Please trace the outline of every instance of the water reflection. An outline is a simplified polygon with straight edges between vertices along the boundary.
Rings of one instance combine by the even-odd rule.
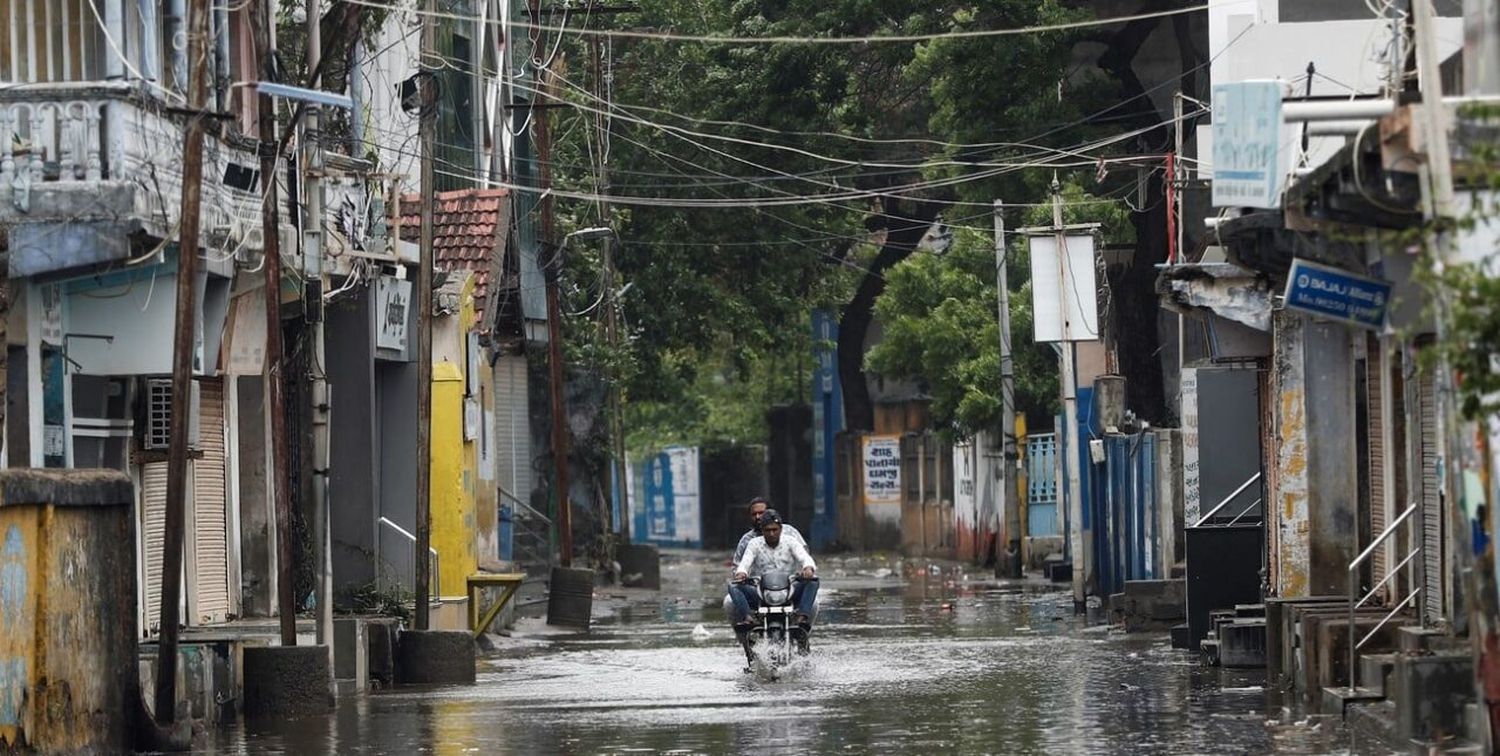
[[[485,662],[477,687],[399,691],[343,701],[335,715],[257,725],[223,733],[214,747],[220,753],[488,754],[729,753],[765,749],[827,753],[1189,753],[1334,752],[1347,749],[1339,729],[1267,724],[1278,717],[1255,678],[1235,677],[1231,690],[1221,690],[1219,671],[1205,669],[1155,636],[1125,637],[1076,622],[1068,595],[1045,586],[996,585],[958,570],[915,563],[838,561],[841,578],[826,577],[828,589],[812,663],[781,680],[767,681],[745,675],[718,606],[723,576],[713,563],[678,563],[661,604],[624,608],[586,637],[546,637],[535,652],[517,650]],[[695,641],[690,631],[700,621],[715,633],[708,641]]]

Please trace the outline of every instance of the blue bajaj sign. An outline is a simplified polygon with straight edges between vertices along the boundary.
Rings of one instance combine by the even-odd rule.
[[[1391,292],[1391,283],[1357,275],[1343,270],[1296,259],[1291,268],[1285,293],[1286,308],[1378,331],[1384,326]]]

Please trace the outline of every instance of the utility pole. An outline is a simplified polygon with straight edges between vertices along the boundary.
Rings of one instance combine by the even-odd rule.
[[[313,506],[317,620],[316,643],[325,646],[333,670],[333,610],[331,544],[331,517],[328,495],[330,455],[330,398],[325,359],[325,323],[323,303],[324,279],[323,195],[322,178],[323,169],[320,110],[318,104],[309,102],[307,107],[303,141],[306,151],[304,246],[304,266],[307,283],[307,318],[311,332],[312,354],[310,383],[311,387],[313,434]],[[307,68],[316,74],[321,64],[321,0],[307,0]],[[321,87],[321,75],[316,75],[309,85],[313,90]]]
[[[1064,429],[1065,439],[1063,461],[1066,477],[1070,524],[1069,541],[1072,545],[1072,581],[1075,612],[1082,613],[1086,611],[1085,581],[1088,562],[1089,546],[1083,542],[1083,506],[1080,475],[1080,455],[1077,413],[1074,345],[1067,296],[1071,287],[1067,261],[1066,233],[1063,221],[1063,205],[1060,184],[1055,173],[1052,184],[1053,206],[1053,219],[1056,237],[1056,248],[1059,271],[1059,312],[1062,328],[1061,357],[1061,390],[1064,413]]]
[[[1462,264],[1455,243],[1455,190],[1448,136],[1448,108],[1444,105],[1432,0],[1412,0],[1413,40],[1421,97],[1421,122],[1426,158],[1423,164],[1424,196],[1429,199],[1427,217],[1439,268],[1452,264]],[[1449,542],[1466,574],[1465,586],[1471,623],[1469,631],[1475,659],[1476,691],[1488,717],[1491,744],[1500,742],[1500,609],[1497,605],[1494,556],[1490,549],[1474,557],[1464,532],[1465,524]],[[1474,444],[1465,441],[1475,435],[1475,427],[1461,417],[1456,396],[1457,382],[1448,360],[1440,360],[1435,378],[1440,404],[1438,429],[1443,459],[1445,499],[1455,503],[1457,512],[1485,511],[1485,501],[1468,501],[1466,478],[1481,478],[1485,471]],[[1437,335],[1440,342],[1449,339],[1453,316],[1448,292],[1440,289],[1434,298],[1438,308]],[[1483,530],[1492,538],[1493,517]]]
[[[1009,577],[1018,577],[1011,568],[1009,555],[1012,549],[1019,556],[1024,532],[1019,516],[1014,466],[1018,460],[1014,410],[1014,373],[1011,342],[1008,283],[1008,265],[1002,201],[997,199],[993,204],[994,246],[996,260],[998,299],[998,315],[1002,406],[1001,421],[1001,444],[1002,460],[998,502],[1000,519],[998,531],[1002,545],[997,554],[997,573]]]
[[[564,251],[555,239],[554,203],[549,191],[551,182],[549,115],[547,97],[550,80],[539,81],[533,117],[539,163],[539,188],[541,195],[542,247],[552,253],[545,265],[550,391],[552,452],[554,460],[557,509],[556,522],[559,533],[559,565],[570,569],[573,553],[569,483],[569,444],[564,391],[563,340],[559,287]],[[540,72],[543,77],[548,76],[545,69]]]
[[[420,173],[420,199],[421,205],[418,279],[416,285],[418,372],[417,380],[418,418],[416,486],[416,541],[414,553],[415,573],[415,625],[418,630],[429,630],[430,602],[429,590],[430,576],[431,435],[432,399],[432,309],[434,220],[433,215],[435,185],[434,164],[436,141],[436,90],[433,84],[432,63],[436,56],[435,0],[424,0],[419,86],[421,107],[419,114],[421,168]]]
[[[280,314],[282,273],[279,242],[278,191],[276,180],[278,140],[276,133],[275,105],[272,97],[261,94],[258,100],[257,116],[263,202],[261,210],[265,280],[264,301],[266,313],[266,351],[263,371],[271,429],[273,513],[276,537],[276,584],[281,646],[295,646],[297,642],[292,540],[290,525],[290,494],[288,436],[285,403],[284,353]],[[273,49],[274,7],[272,0],[259,0],[254,27],[254,40],[262,81],[274,81],[276,77]]]
[[[161,625],[157,655],[154,711],[157,722],[168,726],[175,721],[179,625],[186,500],[188,487],[190,423],[197,301],[196,280],[198,265],[205,108],[208,86],[209,0],[189,0],[187,34],[189,75],[187,83],[187,106],[191,114],[184,140],[173,353],[172,392],[167,494],[161,573],[159,618]]]
[[[613,463],[613,476],[620,495],[621,516],[618,525],[619,543],[630,544],[629,489],[626,483],[627,478],[623,414],[623,401],[618,372],[613,362],[608,384],[608,405]],[[617,358],[620,344],[618,326],[621,303],[617,297],[616,271],[614,257],[615,236],[611,234],[603,239],[602,254],[605,300],[605,321],[606,339],[612,359]],[[607,198],[610,191],[609,152],[610,132],[608,121],[600,118],[599,193]],[[597,95],[609,107],[609,93],[605,77],[612,75],[605,73],[598,37],[591,40],[593,46]],[[600,199],[599,206],[602,225],[614,228],[611,206],[607,199]],[[607,508],[604,514],[606,538],[613,529],[608,526],[613,510]],[[609,551],[609,557],[614,558],[615,552],[613,543]]]

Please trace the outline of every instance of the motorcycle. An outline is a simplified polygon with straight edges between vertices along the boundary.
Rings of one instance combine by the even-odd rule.
[[[792,600],[793,592],[792,576],[786,572],[771,571],[745,581],[757,591],[759,604],[752,614],[753,625],[743,641],[748,661],[752,667],[758,657],[774,670],[788,665],[796,658],[810,654],[809,633],[795,622],[796,610]]]

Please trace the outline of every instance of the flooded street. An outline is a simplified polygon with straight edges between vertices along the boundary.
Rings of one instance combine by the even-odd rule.
[[[477,687],[408,690],[342,700],[335,715],[249,726],[224,733],[215,748],[220,753],[460,754],[733,753],[769,748],[798,753],[1325,753],[1347,751],[1346,739],[1333,722],[1297,721],[1267,700],[1260,676],[1236,677],[1200,666],[1196,657],[1170,649],[1165,634],[1126,636],[1074,619],[1069,595],[1042,583],[998,583],[977,572],[916,562],[825,559],[821,614],[811,659],[775,681],[744,672],[744,660],[721,616],[723,570],[707,560],[678,555],[663,563],[664,588],[658,600],[613,602],[588,636],[564,635],[527,620],[483,662]]]

